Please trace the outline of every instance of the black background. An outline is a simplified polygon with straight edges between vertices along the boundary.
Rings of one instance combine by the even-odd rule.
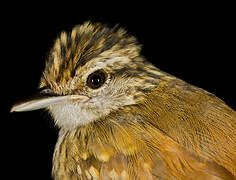
[[[110,24],[112,26],[118,23],[127,29],[129,33],[135,36],[143,46],[142,54],[150,61],[161,69],[190,83],[205,89],[221,98],[234,109],[236,109],[235,94],[235,46],[233,13],[229,5],[223,4],[168,4],[164,5],[154,4],[148,7],[144,4],[137,8],[135,3],[128,7],[126,2],[115,10],[115,4],[110,4],[110,7],[104,6],[100,7],[92,3],[88,5],[63,3],[60,7],[46,5],[30,4],[25,5],[12,4],[2,8],[7,10],[1,16],[2,20],[1,35],[2,42],[1,59],[1,79],[2,101],[3,106],[1,110],[3,115],[1,129],[1,148],[4,152],[1,157],[6,159],[3,164],[9,180],[16,175],[20,179],[50,179],[52,155],[58,132],[48,114],[41,110],[24,113],[9,113],[11,106],[17,101],[34,93],[37,89],[47,54],[55,39],[61,30],[70,31],[74,25],[83,23],[86,19]]]

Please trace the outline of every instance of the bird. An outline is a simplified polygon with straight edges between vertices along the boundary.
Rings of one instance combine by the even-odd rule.
[[[76,26],[69,32],[62,31],[55,40],[54,44],[48,54],[36,97],[17,103],[12,107],[11,112],[17,112],[30,111],[38,109],[47,109],[59,130],[58,137],[53,156],[52,178],[56,180],[86,180],[90,179],[99,180],[163,180],[222,179],[227,180],[236,179],[236,112],[222,100],[211,93],[203,89],[190,84],[174,76],[159,69],[144,57],[141,52],[142,46],[134,36],[129,34],[126,29],[119,25],[111,26],[98,22],[87,21]]]

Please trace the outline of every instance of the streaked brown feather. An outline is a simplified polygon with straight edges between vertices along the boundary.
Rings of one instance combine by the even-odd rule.
[[[140,55],[141,47],[133,36],[128,35],[124,29],[117,27],[109,28],[98,23],[87,22],[82,25],[76,26],[71,33],[62,32],[56,40],[47,60],[45,70],[41,79],[40,87],[45,89],[39,93],[44,97],[27,101],[14,106],[10,112],[26,111],[47,108],[54,119],[55,123],[60,129],[58,141],[54,151],[52,177],[56,180],[84,180],[89,179],[98,180],[163,180],[193,180],[198,179],[231,180],[236,179],[236,112],[226,105],[222,100],[202,89],[191,85],[158,69]]]
[[[54,175],[56,179],[61,179],[60,174],[77,174],[76,170],[79,165],[83,171],[93,166],[98,170],[100,179],[112,179],[110,175],[111,171],[120,178],[123,171],[127,172],[129,179],[233,179],[236,174],[235,127],[236,120],[235,112],[213,95],[199,88],[191,86],[188,91],[184,90],[185,86],[190,86],[181,81],[163,81],[152,93],[148,94],[146,99],[135,106],[129,106],[110,114],[106,117],[100,120],[79,128],[72,132],[67,132],[66,137],[60,146],[60,152],[56,158],[62,169],[54,169]],[[102,153],[107,157],[106,161],[102,161],[99,157]],[[126,117],[117,124],[117,117],[124,116]],[[82,173],[81,177],[87,178],[86,174]],[[83,157],[83,152],[87,152],[87,156]]]
[[[86,87],[86,73],[97,64],[102,63],[108,73],[112,78],[109,90],[106,95],[113,94],[112,98],[123,97],[122,101],[134,101],[134,104],[116,107],[104,115],[85,125],[79,125],[74,129],[67,129],[62,127],[54,155],[53,176],[57,179],[88,179],[92,178],[107,179],[186,179],[233,179],[236,175],[236,113],[222,101],[213,95],[201,89],[188,84],[168,74],[161,71],[143,58],[140,54],[141,47],[135,37],[128,35],[124,29],[118,27],[110,28],[99,23],[86,22],[82,25],[76,26],[71,33],[62,32],[56,41],[49,55],[41,82],[41,87],[48,86],[56,95],[79,94],[86,94],[93,91]],[[99,111],[97,105],[88,110],[103,114],[103,109]],[[118,57],[120,60],[114,59]],[[111,64],[107,63],[115,61]]]

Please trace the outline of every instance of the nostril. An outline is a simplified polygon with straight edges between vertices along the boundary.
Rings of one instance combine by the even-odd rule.
[[[40,88],[39,87],[39,92],[41,92],[45,90],[50,89],[49,86],[45,86]]]
[[[57,94],[51,89],[47,86],[43,87],[39,89],[39,94],[45,96],[56,96]]]

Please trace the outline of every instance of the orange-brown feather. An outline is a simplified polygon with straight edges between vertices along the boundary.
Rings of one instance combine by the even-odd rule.
[[[147,95],[138,105],[125,107],[117,111],[111,113],[107,116],[84,127],[80,127],[73,131],[67,132],[64,139],[59,147],[59,152],[54,159],[54,163],[58,164],[56,169],[53,172],[56,179],[69,175],[78,174],[78,165],[82,172],[79,176],[86,179],[90,173],[89,168],[95,168],[101,179],[109,179],[113,175],[121,178],[123,171],[123,176],[129,179],[218,179],[234,179],[236,175],[236,147],[235,136],[236,113],[215,96],[201,89],[190,85],[180,80],[166,79],[160,83],[157,88]]]

